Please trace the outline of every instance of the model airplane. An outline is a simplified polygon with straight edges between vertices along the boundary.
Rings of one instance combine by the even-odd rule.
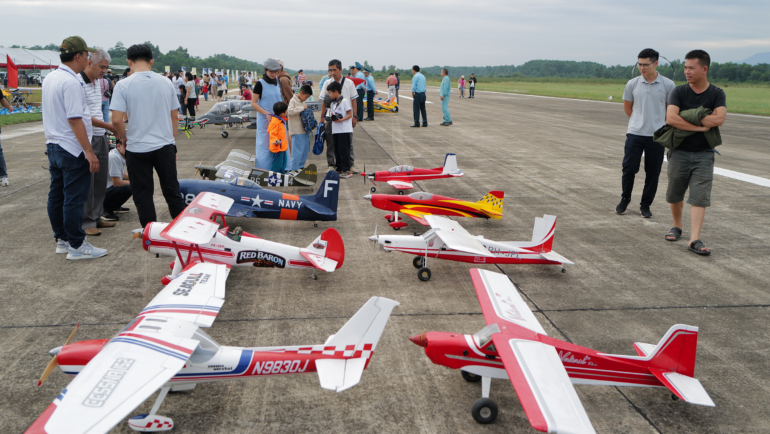
[[[398,113],[398,105],[395,96],[389,100],[384,100],[381,98],[376,99],[374,102],[374,112],[389,112]],[[368,105],[368,101],[365,97],[363,101],[365,109]]]
[[[107,432],[127,416],[160,388],[159,394],[149,414],[135,415],[127,421],[132,430],[144,432],[166,431],[175,427],[172,419],[156,414],[169,391],[192,390],[199,383],[268,376],[318,372],[321,388],[340,392],[358,384],[364,369],[368,366],[392,310],[399,303],[382,297],[372,297],[336,334],[329,337],[324,344],[280,347],[236,347],[220,345],[202,329],[212,325],[224,303],[225,283],[229,270],[228,266],[211,262],[201,263],[192,262],[178,277],[170,282],[144,309],[137,317],[111,339],[88,340],[69,344],[73,334],[64,346],[51,350],[52,358],[38,384],[42,384],[57,365],[65,374],[75,377],[29,428],[26,433],[65,433],[69,434]]]
[[[226,126],[238,125],[240,128],[244,122],[248,122],[248,112],[243,109],[251,107],[251,101],[243,100],[238,101],[232,101],[218,102],[205,114],[197,118],[197,122],[202,122],[210,124],[221,125],[221,134],[223,138],[227,138],[229,133],[225,130]]]
[[[200,192],[214,192],[231,198],[235,202],[229,209],[226,215],[236,217],[251,217],[286,220],[321,221],[336,221],[339,189],[339,174],[334,171],[328,172],[316,194],[299,196],[287,194],[262,188],[254,182],[246,178],[234,177],[230,179],[220,179],[215,181],[199,180],[180,180],[179,185],[183,197],[188,205]]]
[[[564,273],[564,264],[574,265],[573,263],[552,250],[552,245],[557,217],[548,215],[536,218],[531,242],[499,242],[486,239],[482,236],[472,236],[458,223],[442,216],[426,215],[425,217],[432,229],[421,236],[391,235],[377,235],[375,227],[375,234],[369,239],[386,251],[398,251],[414,255],[413,266],[418,269],[418,278],[423,281],[428,281],[432,275],[427,265],[428,257],[470,263],[501,264],[545,264],[558,265]]]
[[[510,380],[532,427],[540,431],[552,433],[595,433],[592,425],[572,384],[581,384],[667,388],[677,397],[689,403],[713,407],[714,403],[699,381],[693,377],[699,328],[680,324],[672,326],[657,345],[635,343],[636,356],[607,354],[549,337],[506,275],[472,268],[470,272],[487,326],[472,335],[438,332],[423,333],[409,338],[414,343],[425,348],[425,353],[433,363],[460,370],[467,381],[482,381],[482,398],[476,401],[472,408],[473,418],[480,423],[492,423],[498,414],[497,404],[489,398],[490,380],[494,378]]]
[[[389,226],[396,230],[408,225],[398,215],[399,211],[423,225],[430,225],[425,219],[425,215],[440,215],[462,217],[470,217],[490,219],[501,219],[503,215],[503,209],[504,191],[491,191],[477,202],[470,202],[437,195],[425,192],[416,192],[406,196],[377,194],[363,196],[376,208],[394,212],[384,216],[389,222]]]
[[[232,266],[242,266],[268,268],[281,268],[308,269],[313,271],[312,277],[317,280],[316,269],[330,273],[343,265],[345,254],[344,243],[338,232],[333,228],[328,228],[305,249],[265,240],[243,231],[240,227],[228,228],[224,217],[233,205],[233,199],[210,192],[203,192],[196,196],[183,212],[170,223],[151,222],[143,229],[136,231],[136,238],[141,231],[143,249],[152,253],[176,257],[171,265],[172,274],[163,278],[162,282],[165,286],[193,261],[211,261]],[[221,229],[216,221],[218,216],[224,225]]]
[[[226,179],[236,176],[249,179],[262,186],[280,187],[291,186],[313,186],[317,181],[317,167],[312,163],[295,175],[289,174],[284,174],[262,169],[258,169],[254,167],[256,159],[254,155],[238,149],[234,149],[228,155],[227,160],[214,166],[200,164],[195,166],[197,175],[199,172],[204,179],[214,180],[222,178]]]
[[[403,190],[414,189],[412,181],[457,177],[463,176],[463,172],[457,168],[456,155],[448,152],[445,157],[444,166],[432,169],[424,169],[406,165],[395,166],[387,170],[372,172],[362,172],[361,175],[370,180],[374,185],[370,190],[373,194],[376,190],[376,182],[386,182],[393,187],[399,190],[398,195],[404,195]]]

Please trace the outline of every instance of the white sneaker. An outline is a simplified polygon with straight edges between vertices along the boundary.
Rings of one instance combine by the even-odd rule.
[[[75,249],[70,246],[68,252],[67,259],[71,260],[90,259],[96,258],[104,256],[108,253],[106,249],[97,248],[91,245],[85,239],[78,249]]]
[[[65,241],[61,239],[56,238],[56,254],[63,254],[68,253],[69,249],[70,246],[68,241]]]
[[[4,177],[0,178],[0,186],[9,186],[9,182],[7,177]]]

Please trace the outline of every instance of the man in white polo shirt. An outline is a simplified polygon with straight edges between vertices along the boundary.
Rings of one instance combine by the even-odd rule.
[[[110,151],[109,141],[105,134],[105,130],[110,130],[114,135],[115,131],[113,126],[103,120],[103,115],[101,101],[102,90],[100,77],[104,75],[111,60],[110,55],[102,48],[97,48],[96,52],[89,54],[89,60],[85,69],[77,77],[82,82],[85,91],[87,104],[90,110],[93,134],[91,141],[92,148],[99,161],[99,171],[93,174],[88,200],[85,205],[82,226],[87,235],[92,236],[100,235],[100,228],[114,227],[116,222],[107,222],[102,219],[103,207],[108,176],[108,155]]]
[[[623,96],[624,109],[629,121],[625,144],[625,152],[622,164],[622,189],[621,200],[616,207],[616,213],[624,214],[631,199],[635,175],[639,171],[642,153],[645,157],[645,182],[640,204],[640,215],[645,218],[653,217],[650,208],[655,196],[664,155],[664,147],[652,140],[656,130],[665,125],[666,109],[675,86],[673,81],[661,75],[656,71],[659,55],[657,51],[647,48],[639,53],[637,66],[642,74],[632,79],[627,83]]]
[[[84,40],[76,35],[64,40],[60,48],[61,66],[47,76],[42,89],[43,120],[51,181],[47,209],[57,245],[55,253],[68,253],[67,258],[72,260],[98,258],[107,254],[107,250],[91,246],[85,238],[85,233],[81,226],[85,205],[89,192],[92,174],[99,171],[99,162],[91,147],[92,128],[91,117],[82,83],[78,81],[77,74],[84,70],[88,62],[88,53],[97,51],[87,47]]]
[[[159,74],[152,72],[153,52],[146,44],[136,44],[127,49],[127,59],[132,72],[131,76],[121,81],[115,86],[110,108],[112,112],[112,123],[117,131],[117,137],[127,145],[125,155],[130,184],[140,222],[143,228],[149,223],[157,220],[153,198],[154,192],[153,170],[157,173],[161,189],[168,205],[172,220],[186,208],[181,194],[177,177],[175,140],[178,126],[178,102],[173,85]],[[130,122],[127,134],[123,118],[127,114]]]

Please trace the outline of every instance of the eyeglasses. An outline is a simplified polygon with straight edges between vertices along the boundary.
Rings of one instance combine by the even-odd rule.
[[[654,62],[652,63],[637,63],[637,66],[641,68],[645,68],[649,67],[654,64]]]

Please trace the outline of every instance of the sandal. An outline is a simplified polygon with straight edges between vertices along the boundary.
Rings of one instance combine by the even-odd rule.
[[[665,239],[668,241],[676,241],[681,237],[682,233],[682,229],[677,227],[672,227],[668,234],[665,235]]]
[[[694,240],[688,247],[688,249],[693,252],[697,254],[706,256],[711,254],[711,252],[704,244],[701,240]]]

